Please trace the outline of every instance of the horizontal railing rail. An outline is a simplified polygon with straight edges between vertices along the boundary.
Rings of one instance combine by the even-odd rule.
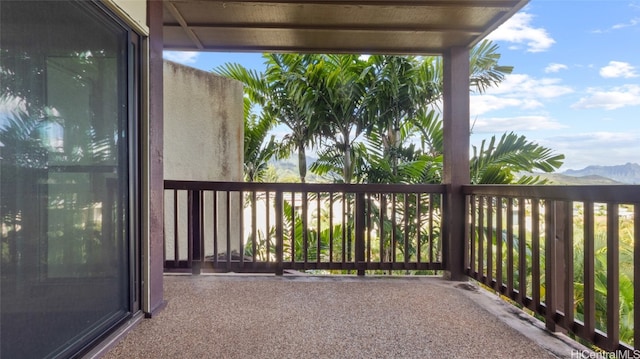
[[[549,331],[563,330],[608,351],[633,350],[634,344],[640,341],[640,318],[640,310],[634,310],[635,304],[640,302],[640,186],[525,186],[476,185],[463,187],[469,221],[465,230],[465,270],[468,275],[532,312],[544,321]]]
[[[443,269],[442,252],[446,241],[441,237],[443,185],[384,185],[211,182],[165,180],[165,272],[271,272],[282,274],[284,270],[356,271],[361,276],[367,271],[420,271],[430,273]]]

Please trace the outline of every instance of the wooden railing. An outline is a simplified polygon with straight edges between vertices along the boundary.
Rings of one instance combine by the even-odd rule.
[[[549,331],[563,330],[609,351],[633,350],[633,343],[640,343],[640,322],[640,310],[634,310],[636,303],[640,303],[640,186],[463,186],[470,220],[466,229],[465,264],[468,275],[532,312],[544,321]]]
[[[206,182],[166,180],[165,185],[165,272],[271,272],[281,275],[286,270],[357,272],[361,276],[366,272],[411,271],[418,273],[433,273],[443,269],[442,252],[446,244],[441,237],[441,206],[445,185],[361,185]]]
[[[447,187],[442,185],[374,185],[296,184],[165,181],[165,272],[269,272],[281,275],[287,270],[301,270],[316,273],[387,273],[393,271],[432,274],[447,269],[443,255],[449,247],[447,238],[441,235],[444,218],[443,200]],[[468,217],[464,241],[464,273],[541,318],[550,331],[564,331],[607,350],[633,350],[640,337],[640,310],[635,310],[635,303],[640,303],[640,244],[640,195],[640,186],[553,186],[476,185],[463,187]]]

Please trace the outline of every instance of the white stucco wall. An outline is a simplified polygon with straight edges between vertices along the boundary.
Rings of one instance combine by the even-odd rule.
[[[243,97],[242,86],[240,82],[175,63],[164,61],[164,155],[165,179],[213,181],[241,181],[243,166]]]
[[[119,15],[124,20],[128,22],[130,26],[131,26],[143,35],[148,35],[147,12],[147,0],[103,0],[103,2]]]
[[[243,173],[243,147],[244,143],[243,102],[243,90],[240,82],[215,75],[210,73],[167,61],[164,65],[164,178],[178,180],[219,181],[242,181]],[[219,240],[218,253],[226,253],[227,224],[227,211],[229,214],[231,251],[239,249],[239,226],[241,214],[240,208],[241,202],[238,193],[232,193],[229,202],[229,212],[226,207],[226,194],[220,192],[217,197],[217,235]],[[187,226],[186,193],[180,193],[178,201],[179,205],[178,227],[180,259],[187,259]],[[213,206],[211,193],[207,193],[204,198],[205,238],[205,255],[213,255]],[[169,239],[166,246],[167,258],[174,258],[174,246],[172,241],[175,234],[172,224],[174,216],[172,195],[165,193],[165,238]]]

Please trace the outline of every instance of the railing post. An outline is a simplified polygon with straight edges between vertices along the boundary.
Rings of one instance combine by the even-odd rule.
[[[469,122],[469,49],[465,47],[454,47],[447,50],[443,55],[443,183],[447,184],[447,192],[444,197],[443,216],[443,236],[445,253],[443,253],[447,275],[451,280],[462,281],[467,280],[464,269],[464,243],[465,235],[464,230],[468,215],[465,211],[465,197],[461,187],[470,183],[469,150],[470,133]]]
[[[365,258],[365,194],[363,193],[356,193],[355,214],[355,262],[358,276],[364,276],[366,267]]]
[[[201,274],[202,263],[203,259],[202,242],[202,224],[201,201],[201,192],[197,190],[190,190],[188,193],[188,229],[189,227],[188,236],[188,242],[190,245],[190,251],[189,256],[191,260],[192,268],[192,274],[197,275]]]
[[[276,270],[275,274],[278,276],[282,276],[284,271],[283,268],[283,202],[283,194],[281,190],[277,190],[275,196],[275,200],[274,207],[275,205],[276,234],[275,232],[276,240]]]

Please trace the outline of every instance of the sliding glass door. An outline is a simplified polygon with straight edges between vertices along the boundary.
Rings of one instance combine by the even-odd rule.
[[[138,235],[135,230],[136,186],[137,72],[137,36],[100,6],[91,2],[61,1],[1,1],[0,6],[0,209],[1,233],[0,333],[2,358],[24,358],[65,357],[77,352],[129,316],[136,309],[135,266],[134,260]]]

